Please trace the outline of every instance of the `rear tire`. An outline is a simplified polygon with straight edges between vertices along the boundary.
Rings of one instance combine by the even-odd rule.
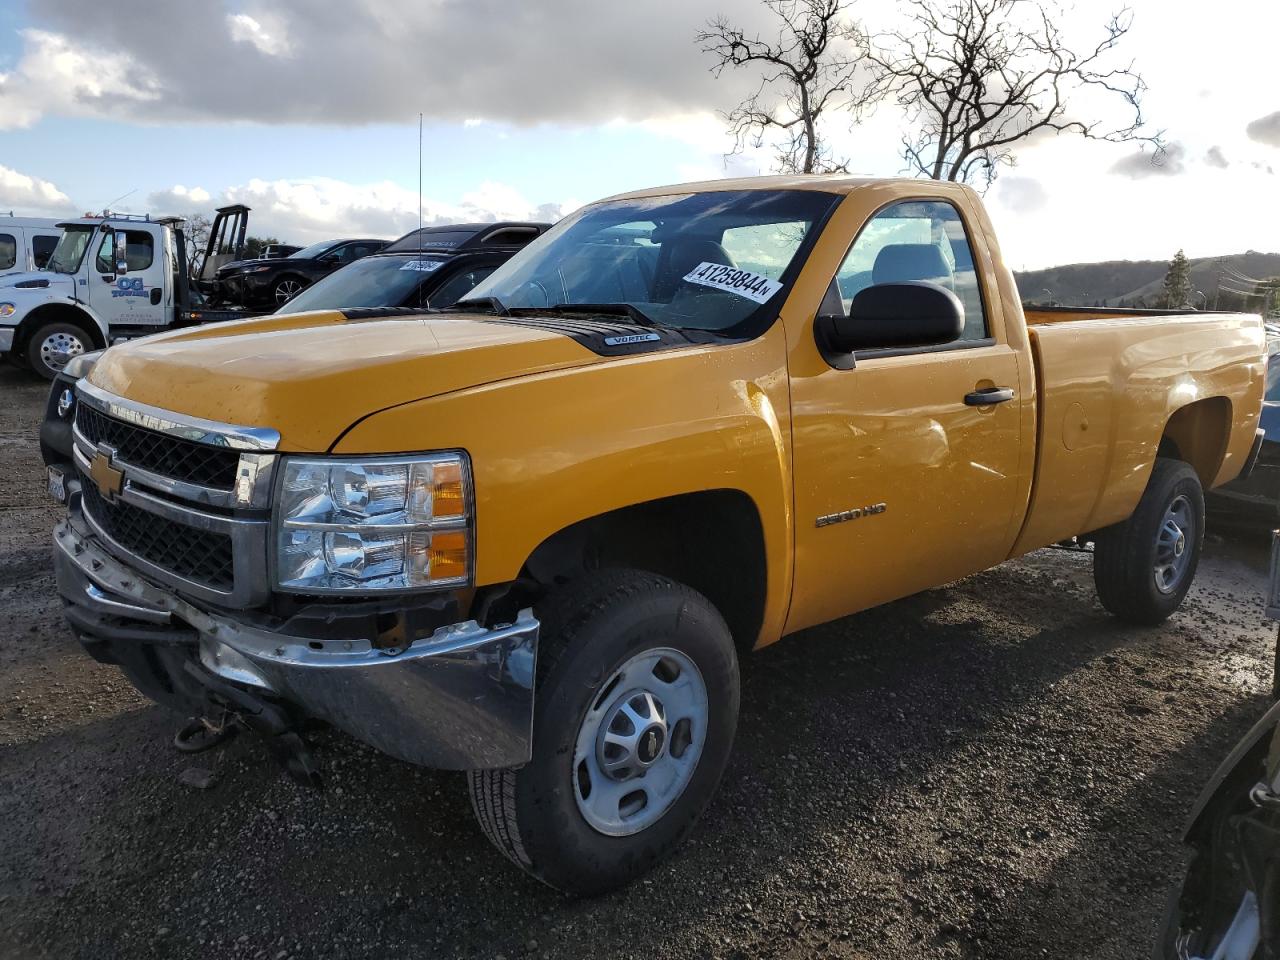
[[[469,785],[474,811],[486,836],[513,862],[547,884],[572,895],[593,896],[624,886],[653,867],[676,848],[692,828],[716,790],[730,755],[739,705],[739,677],[734,643],[720,613],[698,592],[653,573],[613,569],[589,575],[550,596],[537,610],[542,623],[531,761],[522,767],[470,772]]]
[[[1094,553],[1094,581],[1101,605],[1120,620],[1137,625],[1154,625],[1163,622],[1180,606],[1194,579],[1204,538],[1204,496],[1198,476],[1187,462],[1166,458],[1157,458],[1151,477],[1135,511],[1128,520],[1098,532]]]
[[[51,322],[38,327],[28,339],[26,347],[26,359],[31,370],[47,380],[53,380],[70,358],[94,349],[92,338],[78,325],[66,322]]]

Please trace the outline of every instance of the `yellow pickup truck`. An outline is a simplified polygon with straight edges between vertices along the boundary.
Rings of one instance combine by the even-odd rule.
[[[1237,477],[1256,454],[1265,369],[1261,320],[1246,315],[1024,310],[977,195],[959,184],[829,176],[721,181],[644,190],[593,203],[561,221],[448,310],[359,310],[276,316],[162,334],[73,360],[55,386],[42,434],[52,491],[69,505],[55,532],[58,583],[71,627],[94,657],[119,665],[145,694],[218,727],[231,719],[259,730],[304,780],[316,773],[299,725],[320,719],[406,762],[466,771],[476,815],[489,838],[524,870],[561,889],[587,895],[628,883],[676,846],[711,799],[729,756],[739,705],[738,657],[796,631],[956,579],[1059,540],[1091,541],[1100,602],[1125,622],[1155,625],[1176,610],[1192,582],[1203,539],[1203,491]]]

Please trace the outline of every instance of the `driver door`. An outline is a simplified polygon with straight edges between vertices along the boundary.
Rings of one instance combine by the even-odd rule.
[[[163,236],[158,228],[139,224],[136,228],[118,229],[111,233],[98,233],[87,255],[88,299],[93,309],[110,327],[125,326],[163,326],[168,322],[165,283]],[[115,269],[117,255],[122,252],[128,268],[127,273],[117,276]],[[123,243],[123,251],[116,251],[114,243]]]
[[[827,621],[991,567],[1007,557],[1016,534],[1020,493],[1021,405],[1031,400],[1018,390],[1020,353],[1007,343],[998,309],[990,309],[975,269],[975,249],[959,208],[944,199],[889,204],[867,220],[832,282],[824,309],[848,311],[855,292],[876,282],[927,281],[951,288],[965,307],[965,328],[960,340],[940,346],[860,351],[846,370],[823,362],[811,377],[802,374],[809,358],[793,357],[792,389],[796,534],[795,584],[787,632]],[[1015,387],[1008,401],[991,403],[976,395],[993,387]]]

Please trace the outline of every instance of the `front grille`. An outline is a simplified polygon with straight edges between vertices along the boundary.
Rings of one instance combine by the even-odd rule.
[[[169,478],[209,487],[231,489],[235,483],[239,462],[239,452],[233,449],[190,441],[134,425],[106,414],[82,402],[77,407],[76,425],[80,433],[94,445],[104,442],[114,448],[120,461]]]
[[[230,591],[234,584],[233,551],[231,537],[181,524],[121,501],[110,502],[103,498],[92,481],[81,475],[82,507],[111,539],[135,555],[173,574],[219,591]]]

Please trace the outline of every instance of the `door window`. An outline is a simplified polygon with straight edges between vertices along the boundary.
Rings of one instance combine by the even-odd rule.
[[[954,292],[964,306],[965,322],[961,340],[980,340],[989,337],[989,333],[971,247],[959,212],[948,201],[902,201],[881,210],[864,226],[834,278],[845,313],[859,291],[874,284],[907,281],[926,281],[936,283]]]
[[[117,240],[123,238],[125,245],[125,258],[129,272],[135,272],[145,270],[151,266],[154,260],[154,240],[150,233],[143,231],[118,231],[113,235]],[[96,267],[99,273],[115,273],[115,265],[112,260],[113,247],[112,234],[105,234],[102,239],[96,257]]]
[[[0,233],[0,270],[9,269],[15,266],[17,259],[17,245],[15,237],[11,234],[5,233]]]

